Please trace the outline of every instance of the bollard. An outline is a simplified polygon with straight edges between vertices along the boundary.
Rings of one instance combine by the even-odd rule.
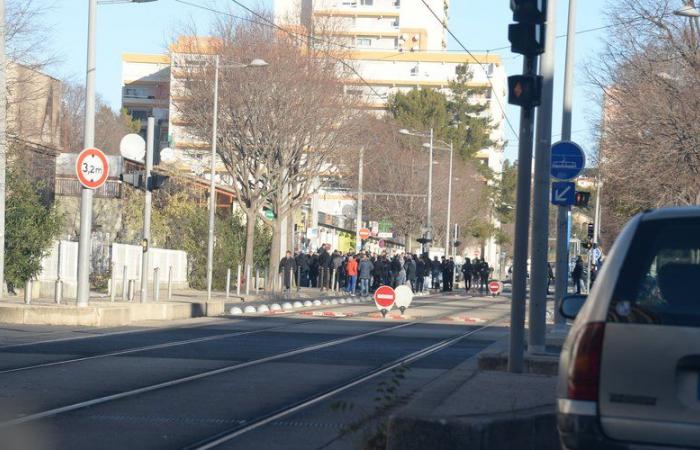
[[[172,275],[173,269],[172,271],[172,266],[169,266],[168,278],[167,295],[167,299],[169,302],[172,298]]]
[[[297,270],[297,278],[296,276],[297,281],[296,284],[297,292],[299,292],[301,287],[301,272],[298,268]]]
[[[57,304],[61,304],[62,298],[62,291],[63,283],[61,279],[60,278],[56,280],[55,285],[55,303]]]
[[[24,300],[25,304],[30,304],[32,299],[32,280],[30,279],[26,281],[25,286]]]
[[[159,279],[159,268],[155,268],[154,270],[153,279],[153,298],[155,302],[159,301],[160,286]]]
[[[226,288],[225,297],[227,300],[230,296],[230,287],[231,269],[229,268],[227,269],[226,280]]]
[[[128,300],[128,272],[126,264],[123,268],[122,292],[122,301],[125,301],[124,302]]]
[[[112,276],[110,277],[109,284],[110,298],[110,302],[114,303],[115,302],[116,290],[116,282],[114,272],[114,270],[112,270]]]
[[[259,269],[256,269],[256,285],[255,283],[256,294],[259,292],[260,288],[260,278]]]
[[[279,291],[282,291],[284,288],[283,280],[283,276],[280,272],[280,274],[278,274],[278,287]]]
[[[336,278],[337,276],[337,271],[334,267],[331,272],[331,291],[333,291],[337,292]]]
[[[246,292],[246,296],[248,296],[250,292],[250,284],[251,268],[249,265],[246,269],[246,277],[245,284]]]
[[[135,293],[134,291],[135,285],[135,280],[128,280],[128,301],[131,302],[133,301]]]
[[[237,296],[239,296],[240,298],[241,293],[240,289],[241,281],[241,266],[239,263],[237,270],[237,278],[236,282]]]

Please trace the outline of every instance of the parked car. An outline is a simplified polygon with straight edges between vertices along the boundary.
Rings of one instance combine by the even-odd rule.
[[[575,320],[561,353],[558,392],[558,426],[563,449],[631,449],[700,448],[700,207],[650,210],[634,217],[625,227],[614,244],[589,296],[569,296],[562,301],[561,312],[566,317]]]

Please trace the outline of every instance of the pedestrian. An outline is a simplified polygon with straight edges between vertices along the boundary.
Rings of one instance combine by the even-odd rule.
[[[359,271],[360,287],[360,295],[366,297],[369,293],[369,285],[370,279],[374,266],[370,259],[365,255],[363,255],[359,264],[358,273]]]
[[[441,266],[437,256],[435,256],[433,261],[431,263],[432,288],[436,290],[440,290],[440,278]]]
[[[550,262],[548,262],[547,265],[548,276],[547,287],[547,293],[549,296],[550,292],[550,287],[551,283],[555,280],[555,278],[552,266]]]
[[[416,263],[416,287],[415,291],[421,293],[424,289],[424,284],[426,272],[426,264],[424,260],[423,256],[417,258]]]
[[[318,283],[319,269],[318,271],[319,263],[319,257],[318,253],[313,253],[308,255],[310,267],[309,273],[310,283],[310,287],[318,287]]]
[[[480,287],[482,291],[486,292],[491,272],[491,269],[488,263],[482,258],[481,267],[481,283]]]
[[[472,286],[472,270],[473,270],[471,262],[469,258],[466,258],[465,262],[460,270],[462,271],[465,284],[465,289],[468,294]]]
[[[446,291],[450,292],[453,291],[453,287],[455,267],[454,260],[453,258],[449,258],[445,263],[445,270],[443,274],[443,282],[446,286]]]
[[[395,289],[398,285],[398,281],[400,273],[403,269],[403,265],[399,255],[397,254],[392,258],[390,267],[391,279],[391,286]]]
[[[300,283],[300,287],[309,287],[309,269],[310,271],[309,261],[307,255],[300,251],[296,258],[296,262],[299,275]]]
[[[347,280],[347,292],[352,296],[354,296],[356,286],[358,271],[358,264],[354,257],[350,255],[346,266]]]
[[[332,261],[332,271],[331,290],[337,290],[340,285],[339,284],[340,270],[343,263],[343,257],[341,253],[337,250],[333,252]]]
[[[574,268],[571,274],[574,285],[576,289],[576,294],[581,294],[581,288],[583,273],[583,261],[581,257],[582,256],[578,256],[575,261]]]
[[[283,276],[283,281],[285,290],[289,291],[291,287],[292,279],[294,275],[297,268],[296,262],[292,255],[291,251],[287,251],[286,256],[281,259],[279,266],[279,271]]]
[[[322,291],[328,289],[330,286],[330,273],[332,269],[332,257],[329,251],[329,247],[325,243],[321,248],[319,256],[319,268],[321,276],[320,286]]]
[[[411,286],[412,292],[416,293],[417,269],[417,264],[415,260],[415,255],[408,255],[406,259],[406,265],[405,263],[406,273],[407,279]]]

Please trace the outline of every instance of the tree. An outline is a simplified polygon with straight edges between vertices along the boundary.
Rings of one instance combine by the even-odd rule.
[[[338,68],[342,55],[337,48],[308,45],[306,41],[267,26],[264,22],[272,22],[271,15],[259,14],[255,21],[241,21],[228,17],[218,19],[213,38],[204,43],[191,38],[178,71],[183,86],[176,106],[178,116],[189,125],[188,131],[205,142],[211,140],[214,67],[209,62],[218,54],[223,64],[261,58],[269,63],[269,67],[243,70],[221,69],[219,79],[218,155],[231,179],[236,198],[247,217],[246,268],[252,265],[255,220],[260,217],[271,227],[273,239],[270,255],[269,280],[276,279],[281,237],[281,220],[302,203],[319,187],[319,177],[332,170],[331,160],[335,154],[353,143],[348,137],[357,123],[351,119],[357,110],[357,101],[344,94]],[[263,205],[274,213],[273,219],[261,215]]]
[[[489,136],[493,130],[490,118],[483,114],[488,108],[488,104],[482,101],[486,96],[487,88],[480,87],[476,88],[469,85],[474,76],[467,65],[459,65],[457,69],[457,78],[449,83],[448,108],[451,118],[450,126],[446,131],[447,137],[454,142],[455,150],[465,159],[472,158],[477,152],[495,145]]]
[[[59,234],[62,222],[62,218],[54,206],[46,205],[40,194],[42,185],[29,174],[23,171],[21,164],[17,164],[15,159],[15,163],[8,166],[7,175],[5,242],[5,258],[10,264],[5,265],[4,274],[9,290],[13,291],[12,287],[23,285],[26,281],[35,277],[41,272],[41,261],[48,253],[50,245]],[[11,153],[17,153],[17,149],[11,149]]]
[[[612,242],[622,226],[631,216],[645,209],[669,205],[700,205],[700,93],[697,88],[700,77],[700,49],[695,31],[687,19],[671,14],[678,5],[671,1],[642,0],[635,2],[620,2],[609,7],[610,23],[624,25],[611,28],[606,48],[589,74],[592,83],[602,92],[603,111],[600,132],[600,147],[597,159],[603,184],[602,206],[603,216],[602,238],[608,245]]]

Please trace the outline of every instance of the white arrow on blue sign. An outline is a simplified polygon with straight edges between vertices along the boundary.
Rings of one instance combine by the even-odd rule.
[[[551,196],[551,200],[552,204],[560,206],[572,206],[575,202],[575,192],[576,185],[572,182],[553,182],[552,185]]]
[[[585,155],[581,147],[574,142],[566,141],[561,141],[552,145],[551,154],[551,177],[563,180],[569,180],[578,176],[585,166]]]

